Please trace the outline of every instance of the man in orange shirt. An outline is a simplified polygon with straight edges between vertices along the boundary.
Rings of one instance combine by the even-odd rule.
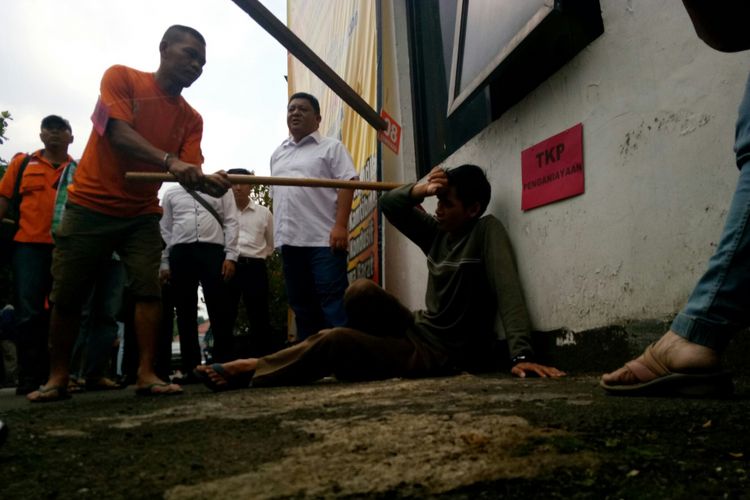
[[[205,40],[199,32],[186,26],[175,25],[167,29],[159,45],[160,66],[153,74],[118,65],[109,68],[102,77],[100,98],[92,118],[94,127],[68,192],[68,203],[57,233],[52,268],[54,279],[52,295],[53,306],[50,329],[50,377],[46,384],[27,396],[31,402],[55,401],[68,398],[69,358],[78,329],[82,302],[101,266],[116,250],[126,268],[129,290],[136,303],[134,323],[139,355],[136,391],[138,395],[168,395],[182,393],[181,387],[161,380],[154,371],[154,352],[161,311],[158,273],[162,246],[159,225],[158,184],[128,182],[123,175],[128,171],[170,171],[186,187],[203,191],[212,196],[222,196],[231,186],[225,172],[205,176],[200,168],[203,161],[200,145],[203,125],[201,116],[181,96],[182,89],[189,87],[201,74],[205,61]]]
[[[66,166],[74,161],[68,154],[68,147],[73,141],[72,129],[68,121],[55,114],[42,119],[40,137],[45,147],[29,155],[20,153],[12,159],[5,174],[0,182],[0,218],[5,216],[11,203],[19,203],[19,228],[15,235],[12,262],[16,303],[17,346],[19,377],[16,393],[23,396],[34,390],[46,379],[48,366],[47,349],[48,318],[46,304],[52,285],[50,270],[54,245],[50,231],[57,186],[62,172]],[[18,200],[13,200],[15,187],[21,170],[21,176],[17,191]]]

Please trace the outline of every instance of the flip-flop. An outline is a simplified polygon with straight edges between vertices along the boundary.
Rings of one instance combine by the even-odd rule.
[[[102,377],[98,379],[91,382],[87,380],[85,384],[85,389],[88,391],[96,391],[119,390],[125,387],[106,377]]]
[[[85,387],[81,383],[76,380],[72,378],[68,381],[67,392],[70,394],[80,393],[85,391]]]
[[[30,393],[26,396],[29,401],[33,403],[38,403],[55,402],[70,399],[71,395],[67,392],[66,387],[58,386],[48,386],[50,387],[40,386],[37,390]]]
[[[139,396],[170,396],[179,395],[183,393],[182,389],[178,390],[160,391],[156,391],[153,389],[160,387],[168,387],[172,385],[168,383],[162,382],[157,383],[153,383],[141,388],[136,388],[135,393]]]
[[[206,371],[193,370],[193,374],[208,388],[214,392],[221,392],[248,388],[254,372],[244,373],[237,375],[230,375],[221,363],[213,363],[210,367],[213,371],[220,375],[226,382],[225,384],[219,384],[213,381]]]
[[[734,387],[731,372],[721,371],[686,373],[674,373],[667,369],[653,354],[653,343],[644,350],[643,359],[635,359],[625,364],[626,368],[634,375],[638,382],[633,384],[623,385],[608,384],[600,380],[600,386],[610,394],[624,396],[669,396],[692,397],[724,397],[732,394]]]

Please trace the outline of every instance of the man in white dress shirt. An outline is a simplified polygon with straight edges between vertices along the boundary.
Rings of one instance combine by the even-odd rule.
[[[269,285],[266,262],[266,258],[274,252],[273,225],[273,217],[269,209],[255,202],[250,195],[252,187],[248,184],[233,184],[232,190],[238,211],[239,229],[238,257],[235,276],[226,283],[226,298],[225,302],[227,320],[233,325],[236,321],[240,299],[242,298],[247,315],[249,330],[246,342],[238,343],[238,352],[234,354],[240,357],[259,357],[271,353],[280,348],[282,343],[275,338],[270,326],[269,315]],[[228,174],[253,175],[248,170],[240,168],[228,169]]]
[[[179,337],[183,378],[174,380],[178,383],[191,383],[192,368],[201,363],[201,351],[198,338],[197,321],[198,285],[201,283],[214,338],[213,357],[216,361],[232,359],[233,323],[228,323],[223,305],[223,285],[234,275],[238,252],[238,215],[233,195],[229,191],[219,198],[202,196],[203,203],[182,186],[176,185],[165,192],[162,201],[163,213],[160,224],[162,236],[166,245],[163,253],[160,271],[162,281],[170,281],[173,291]]]
[[[303,340],[322,329],[345,325],[347,320],[343,302],[343,295],[348,285],[347,272],[348,224],[354,190],[345,189],[273,186],[271,192],[273,199],[275,246],[281,250],[288,301],[296,316],[297,340]],[[295,92],[290,98],[287,109],[287,122],[290,135],[272,154],[270,164],[272,176],[287,177],[320,178],[348,180],[358,178],[352,160],[344,145],[338,140],[321,136],[318,130],[321,120],[319,102],[313,95]]]

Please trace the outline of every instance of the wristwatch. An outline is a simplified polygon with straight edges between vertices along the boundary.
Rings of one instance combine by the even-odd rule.
[[[526,354],[521,354],[511,358],[511,361],[512,365],[515,365],[522,362],[531,362],[531,356]]]

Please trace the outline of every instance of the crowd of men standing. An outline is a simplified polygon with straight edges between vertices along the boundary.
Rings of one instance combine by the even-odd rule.
[[[111,339],[94,331],[81,335],[82,317],[111,319],[116,287],[128,290],[122,319],[138,352],[129,363],[136,395],[165,396],[182,394],[181,384],[198,380],[216,390],[256,383],[277,384],[311,381],[330,374],[359,380],[393,376],[430,376],[478,366],[476,354],[490,352],[497,338],[496,322],[520,325],[507,333],[510,347],[506,361],[514,375],[563,376],[561,371],[534,362],[527,314],[512,258],[497,268],[488,265],[494,259],[476,250],[497,247],[496,243],[470,244],[471,257],[452,260],[480,226],[501,223],[492,217],[480,220],[490,198],[490,186],[483,171],[474,165],[459,166],[451,176],[438,167],[420,186],[408,185],[392,196],[399,224],[426,196],[438,196],[436,219],[428,217],[416,240],[431,262],[448,259],[428,281],[427,311],[412,313],[372,282],[360,280],[350,286],[347,279],[348,227],[354,190],[287,186],[272,186],[273,216],[251,199],[247,186],[231,183],[227,172],[202,173],[202,118],[180,94],[200,76],[207,57],[204,37],[190,27],[175,25],[168,28],[159,44],[160,64],[156,72],[144,72],[118,64],[104,73],[88,143],[77,165],[66,151],[73,138],[70,124],[59,116],[46,117],[42,124],[43,149],[33,154],[27,172],[20,173],[21,156],[14,158],[0,184],[0,217],[14,199],[20,198],[21,223],[14,260],[17,296],[22,297],[31,274],[40,272],[32,308],[19,303],[21,319],[49,313],[49,323],[33,317],[27,335],[35,358],[21,363],[23,379],[17,390],[32,402],[53,402],[70,398],[71,360],[76,343],[92,355],[92,339]],[[358,178],[350,155],[341,141],[320,135],[320,104],[315,96],[299,91],[286,102],[289,135],[270,157],[271,176],[352,180]],[[298,343],[285,349],[272,337],[268,319],[268,281],[265,260],[274,247],[280,251],[288,301],[295,314]],[[214,335],[213,364],[203,366],[197,338],[197,288],[201,283]],[[176,313],[183,361],[182,378],[171,380],[164,361],[165,340],[171,339],[171,313]],[[159,203],[159,183],[129,181],[124,174],[131,172],[170,172],[180,184],[168,189]],[[250,318],[250,342],[241,347],[234,344],[234,325],[241,297]],[[457,286],[486,276],[472,290],[484,299],[474,300]],[[30,219],[36,220],[37,240],[24,241]],[[108,388],[95,369],[96,388]],[[488,266],[485,272],[466,268],[465,264]],[[21,187],[17,198],[12,188],[19,178]],[[490,300],[479,312],[471,308]],[[446,238],[446,246],[430,247]],[[43,357],[49,353],[49,371]],[[476,238],[487,240],[484,230]],[[466,316],[470,323],[455,320]]]
[[[168,28],[159,44],[160,66],[153,74],[115,64],[105,72],[88,142],[78,163],[66,152],[74,139],[69,121],[54,114],[42,119],[40,138],[45,147],[29,155],[16,154],[0,183],[0,218],[17,202],[19,229],[14,237],[13,264],[18,381],[17,392],[35,403],[69,398],[71,374],[83,374],[90,389],[115,388],[102,369],[118,337],[118,324],[123,322],[138,350],[131,349],[131,381],[140,395],[180,394],[180,384],[194,382],[193,369],[202,362],[197,329],[198,285],[202,287],[213,334],[213,360],[221,362],[244,356],[264,356],[282,347],[285,339],[270,328],[267,258],[274,250],[274,230],[284,261],[285,280],[302,338],[323,327],[340,325],[345,320],[340,305],[346,285],[347,226],[353,192],[349,190],[314,190],[325,198],[319,211],[299,203],[300,191],[285,187],[272,192],[278,217],[276,227],[271,212],[251,198],[249,184],[230,184],[226,172],[202,173],[202,118],[180,94],[200,76],[205,60],[205,39],[193,28],[177,25]],[[317,99],[307,93],[290,98],[288,120],[292,140],[284,141],[270,162],[273,175],[316,176],[352,179],[356,177],[351,158],[339,141],[323,138],[316,132],[321,119]],[[168,171],[179,181],[158,199],[159,184],[127,182],[124,175],[128,171]],[[181,376],[170,381],[167,354],[171,341],[173,312],[176,316],[182,361]],[[234,333],[240,300],[244,302],[249,324],[249,337],[238,342]],[[232,169],[228,173],[251,175],[246,169]],[[300,265],[308,272],[300,282]],[[336,154],[330,158],[319,155],[330,151]]]

